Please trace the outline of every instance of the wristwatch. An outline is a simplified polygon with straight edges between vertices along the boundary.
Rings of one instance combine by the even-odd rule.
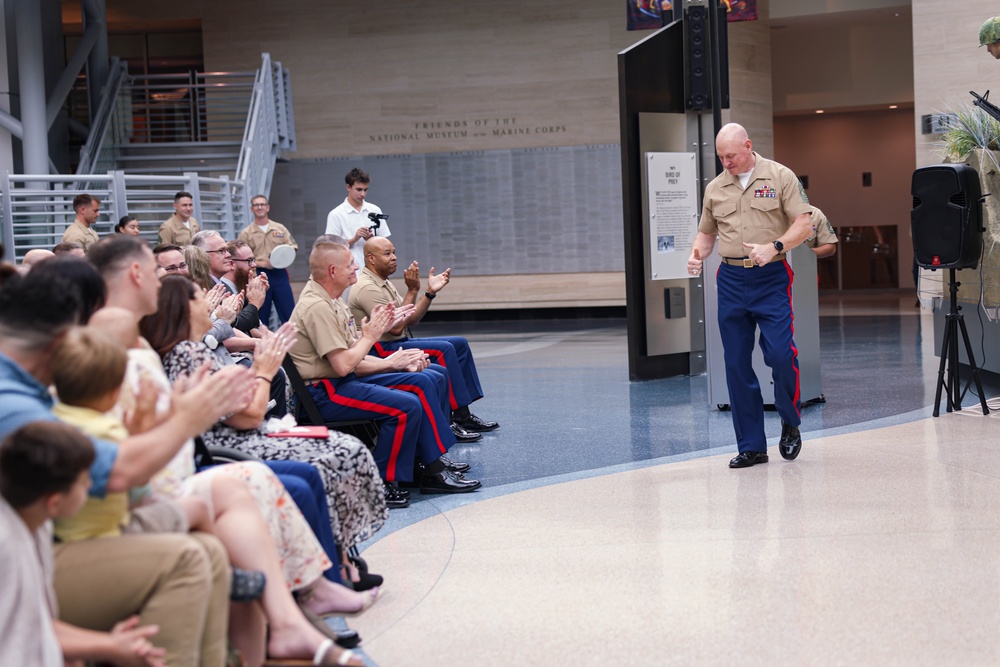
[[[775,240],[774,242],[773,240],[773,245],[779,254],[783,252],[784,248],[784,247],[783,243],[779,240]]]

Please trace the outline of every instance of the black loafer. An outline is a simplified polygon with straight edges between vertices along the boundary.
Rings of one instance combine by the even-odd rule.
[[[474,491],[481,487],[481,483],[477,480],[459,479],[446,470],[438,474],[425,476],[422,481],[420,491],[424,494],[448,494],[465,493]]]
[[[409,493],[401,490],[393,484],[386,482],[384,485],[384,492],[386,505],[390,509],[399,509],[409,507]]]
[[[798,427],[782,423],[782,432],[779,443],[779,450],[782,457],[787,460],[794,460],[798,455],[801,449],[802,441],[801,435]]]
[[[462,427],[459,423],[453,422],[451,425],[451,429],[457,441],[461,443],[469,443],[481,440],[482,436],[480,433],[469,431]]]
[[[768,456],[766,452],[744,451],[732,459],[729,464],[729,468],[743,468],[766,462],[768,461]]]
[[[441,456],[438,460],[444,465],[446,469],[456,473],[463,473],[467,472],[472,468],[469,464],[462,462],[457,462],[447,458],[445,456]]]
[[[455,420],[464,430],[481,433],[493,431],[499,428],[499,422],[487,421],[483,420],[474,414],[470,413],[467,417]]]

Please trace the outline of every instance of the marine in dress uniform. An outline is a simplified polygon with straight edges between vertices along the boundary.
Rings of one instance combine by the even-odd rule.
[[[717,237],[722,260],[717,277],[719,319],[732,417],[740,455],[730,460],[730,467],[743,468],[767,461],[762,394],[751,362],[756,328],[760,328],[760,343],[766,364],[772,369],[776,407],[782,419],[782,431],[778,449],[785,459],[794,459],[801,449],[799,364],[793,336],[792,285],[793,273],[784,255],[812,234],[811,206],[796,176],[790,169],[756,154],[744,128],[734,123],[723,127],[716,140],[716,149],[725,171],[707,185],[699,228],[688,264],[689,274],[699,275],[703,259],[713,250]]]

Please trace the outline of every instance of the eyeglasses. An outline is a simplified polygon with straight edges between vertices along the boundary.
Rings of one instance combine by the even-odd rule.
[[[230,251],[226,248],[219,248],[221,249],[211,250],[205,250],[205,252],[209,254],[216,253],[223,253],[230,254]]]
[[[233,257],[231,261],[238,262],[245,262],[249,265],[255,265],[257,261],[253,257],[245,259],[241,259]]]
[[[256,203],[251,205],[252,208],[257,208],[266,207],[270,205],[267,203]]]
[[[183,271],[188,268],[188,264],[185,262],[181,262],[180,264],[174,265],[169,265],[161,268],[168,273],[173,273]]]

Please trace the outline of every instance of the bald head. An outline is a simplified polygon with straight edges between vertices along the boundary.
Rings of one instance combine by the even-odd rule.
[[[34,266],[40,262],[55,256],[55,255],[51,250],[36,248],[27,252],[22,259],[21,265],[29,268]]]
[[[131,311],[122,307],[108,306],[97,311],[92,315],[88,323],[89,326],[105,331],[121,342],[127,350],[137,346],[139,336],[138,325],[135,314]]]
[[[744,127],[735,123],[724,125],[717,136],[716,143],[716,150],[723,167],[731,174],[736,175],[746,173],[752,170],[755,163],[755,158],[752,151],[752,144]]]
[[[396,271],[396,258],[394,246],[388,238],[382,237],[372,237],[364,244],[364,255],[366,268],[384,279],[386,279]]]

